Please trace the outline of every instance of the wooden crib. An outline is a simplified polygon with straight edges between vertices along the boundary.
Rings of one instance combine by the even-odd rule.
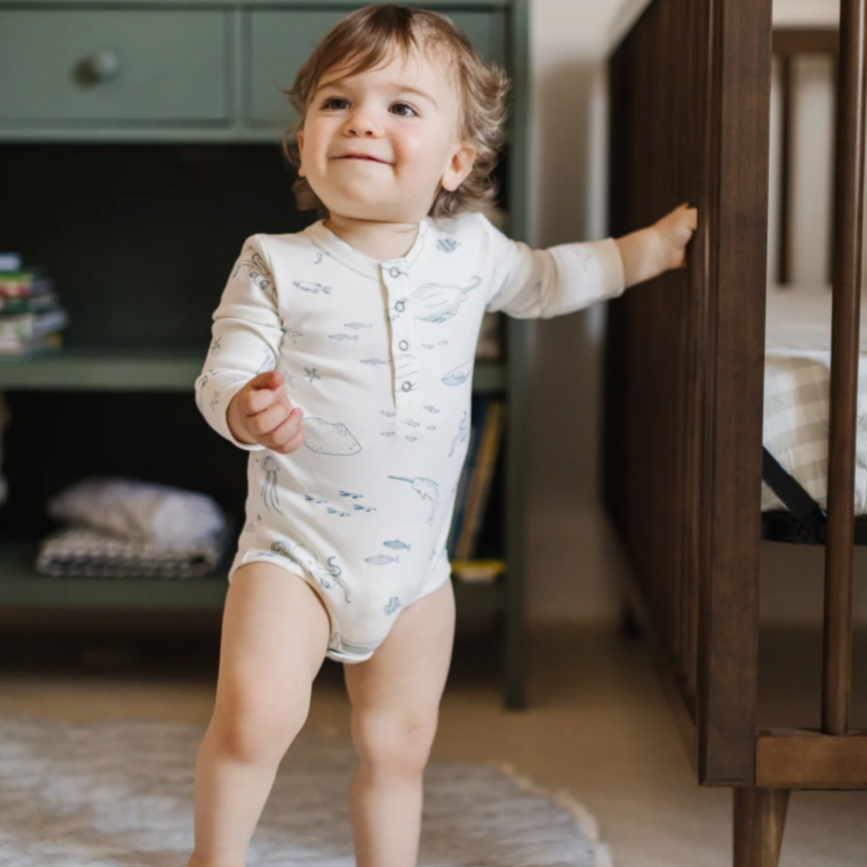
[[[768,224],[769,150],[772,49],[771,0],[651,0],[610,58],[610,233],[617,236],[647,225],[683,201],[699,207],[699,229],[688,252],[688,267],[631,290],[609,306],[605,364],[604,500],[633,566],[626,597],[650,645],[698,783],[733,788],[735,867],[777,866],[790,792],[799,789],[867,789],[867,732],[850,730],[855,446],[864,160],[865,0],[842,0],[840,34],[805,32],[775,34],[786,82],[787,57],[797,51],[830,51],[838,59],[834,183],[832,352],[827,517],[813,542],[826,544],[822,727],[758,729],[759,550],[763,529],[761,502]]]

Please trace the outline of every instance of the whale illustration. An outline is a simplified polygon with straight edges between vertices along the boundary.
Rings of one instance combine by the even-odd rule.
[[[306,417],[301,421],[305,432],[304,445],[312,451],[320,454],[336,456],[349,456],[357,454],[361,451],[361,445],[343,423],[331,423],[319,417]]]
[[[480,276],[474,276],[472,285],[465,287],[442,286],[432,283],[424,284],[415,291],[411,297],[413,310],[421,312],[415,314],[415,318],[430,322],[443,322],[451,318],[458,313],[460,307],[467,299],[466,293],[478,287],[482,281]]]

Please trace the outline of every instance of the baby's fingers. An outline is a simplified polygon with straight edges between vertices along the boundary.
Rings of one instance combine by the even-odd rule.
[[[297,406],[288,419],[268,435],[266,446],[274,451],[287,454],[297,449],[303,444],[305,433],[302,421],[304,412]]]

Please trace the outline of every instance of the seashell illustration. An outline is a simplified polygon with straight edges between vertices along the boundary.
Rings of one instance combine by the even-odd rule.
[[[458,386],[463,384],[472,375],[473,359],[469,359],[458,367],[454,368],[442,377],[441,381],[448,386]]]
[[[451,318],[458,313],[460,307],[467,299],[467,293],[478,287],[481,283],[481,276],[475,276],[471,285],[464,288],[460,287],[444,286],[432,283],[422,285],[413,294],[411,298],[414,311],[421,311],[420,315],[416,313],[415,318],[430,322],[443,322]]]
[[[357,454],[361,451],[361,446],[357,439],[353,436],[345,424],[341,423],[331,423],[319,417],[305,417],[302,421],[305,434],[304,445],[312,451],[323,455],[342,456],[349,456]]]

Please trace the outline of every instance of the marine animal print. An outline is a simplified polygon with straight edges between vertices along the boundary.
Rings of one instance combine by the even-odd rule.
[[[448,253],[453,252],[462,243],[449,238],[442,239],[438,239],[436,245],[439,250]]]
[[[443,383],[449,386],[457,386],[461,385],[469,379],[472,373],[473,359],[472,358],[448,372],[440,379]]]
[[[308,292],[315,294],[321,292],[324,294],[330,294],[332,290],[330,287],[317,282],[297,281],[293,281],[293,285],[302,290]]]
[[[344,593],[344,598],[347,603],[351,603],[349,586],[339,577],[343,570],[331,561],[336,560],[336,554],[327,559],[327,568],[320,565],[318,557],[315,552],[305,545],[294,545],[281,541],[272,543],[272,550],[292,560],[301,566],[319,582],[320,586],[327,590],[333,589],[335,584],[339,585]]]
[[[468,412],[465,409],[460,423],[458,432],[453,440],[449,455],[450,458],[454,451],[455,446],[459,440],[461,442],[466,442],[469,434]]]
[[[280,468],[278,463],[270,454],[261,459],[261,468],[265,473],[265,479],[262,486],[261,495],[266,507],[269,511],[273,508],[277,512],[282,515],[283,513],[279,506],[279,501],[277,493],[277,478]]]
[[[386,605],[385,605],[383,610],[386,615],[390,615],[397,611],[401,607],[401,603],[398,597],[391,597]]]
[[[362,359],[361,363],[369,364],[374,366],[379,365],[385,365],[389,364],[389,361],[376,358],[372,358],[368,359]]]
[[[356,329],[367,328],[371,328],[373,327],[372,323],[351,322],[349,323],[344,323],[344,327]]]
[[[235,278],[243,268],[247,268],[249,276],[256,286],[268,295],[275,307],[277,303],[276,293],[272,275],[261,255],[252,247],[248,245],[242,253],[248,250],[252,251],[250,258],[240,260],[231,277]]]
[[[358,335],[349,335],[342,333],[336,333],[338,334],[329,335],[329,339],[334,339],[339,341],[350,340],[358,340]]]
[[[383,542],[384,546],[394,550],[403,549],[411,551],[411,545],[405,543],[398,539]]]
[[[458,313],[461,305],[467,300],[467,293],[478,287],[482,281],[481,276],[475,276],[471,285],[464,287],[443,286],[435,283],[424,284],[416,290],[411,297],[414,311],[421,311],[415,314],[415,318],[428,322],[441,323],[446,321]]]
[[[433,480],[422,477],[416,477],[413,479],[389,475],[389,478],[410,483],[414,491],[424,499],[430,501],[431,507],[431,512],[426,524],[432,524],[438,503],[438,483]]]
[[[277,356],[272,347],[268,344],[263,342],[263,360],[256,372],[257,375],[275,369],[277,365]]]
[[[302,424],[305,432],[304,445],[312,451],[323,455],[340,456],[349,456],[358,454],[362,449],[360,444],[344,423],[332,423],[318,417],[303,417]]]
[[[364,558],[367,563],[378,566],[399,562],[399,556],[392,557],[384,554],[380,554],[370,557]]]
[[[285,330],[286,337],[287,335],[293,345],[296,343],[296,338],[303,336],[303,333],[287,328]]]
[[[318,373],[318,368],[309,368],[305,366],[304,369],[305,371],[305,375],[309,377],[309,382],[313,382],[314,379],[321,379]]]

